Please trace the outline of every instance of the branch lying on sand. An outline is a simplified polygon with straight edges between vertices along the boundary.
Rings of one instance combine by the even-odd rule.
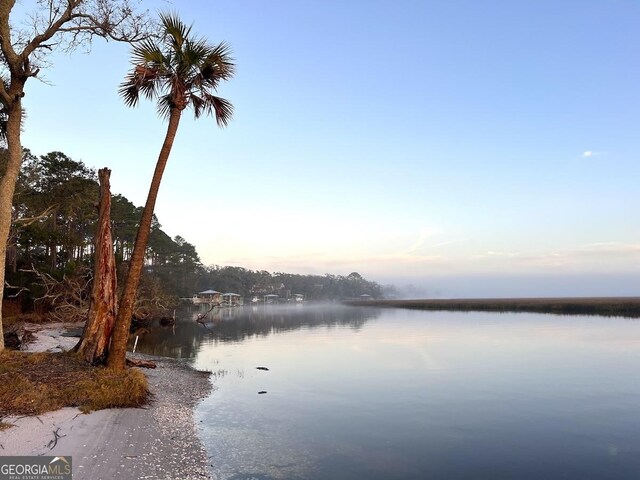
[[[157,365],[154,363],[149,361],[141,360],[134,360],[127,358],[126,361],[126,365],[130,367],[135,367],[144,368],[155,369]]]
[[[46,446],[50,449],[54,449],[57,444],[59,438],[63,438],[67,435],[61,435],[58,433],[60,429],[60,427],[58,427],[54,432],[53,430],[54,438]]]

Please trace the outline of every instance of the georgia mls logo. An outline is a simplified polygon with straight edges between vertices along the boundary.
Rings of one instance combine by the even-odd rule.
[[[49,462],[48,469],[48,475],[58,475],[71,474],[71,465],[69,461],[64,457],[55,457]]]
[[[56,456],[56,457],[46,456],[13,456],[13,457],[0,457],[0,480],[72,480],[72,470],[71,457]]]

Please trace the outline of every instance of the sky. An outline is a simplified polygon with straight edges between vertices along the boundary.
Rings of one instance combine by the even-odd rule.
[[[164,178],[155,212],[168,235],[180,235],[195,245],[204,264],[230,265],[284,272],[345,275],[353,271],[378,282],[415,286],[421,295],[451,297],[474,296],[637,295],[640,276],[640,133],[640,3],[636,0],[525,1],[503,0],[333,0],[226,0],[157,2],[141,2],[153,13],[172,10],[212,43],[227,41],[232,47],[238,73],[217,92],[235,105],[233,122],[220,130],[212,119],[184,116]],[[58,150],[93,167],[112,168],[111,189],[142,206],[166,128],[150,101],[129,109],[119,98],[116,90],[130,67],[128,46],[96,39],[90,52],[56,53],[41,82],[30,80],[24,102],[28,113],[22,143],[38,155]]]

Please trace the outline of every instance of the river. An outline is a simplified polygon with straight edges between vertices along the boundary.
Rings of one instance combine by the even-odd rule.
[[[300,306],[267,306],[226,309],[210,313],[204,326],[195,321],[196,311],[179,314],[176,327],[154,328],[139,338],[137,349],[145,353],[187,358],[196,368],[210,370],[215,391],[199,405],[196,415],[208,453],[216,480],[492,479],[640,479],[640,321],[620,318],[518,314],[436,312],[304,304]]]

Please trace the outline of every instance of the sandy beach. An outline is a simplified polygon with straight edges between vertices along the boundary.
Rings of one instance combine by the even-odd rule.
[[[193,414],[193,407],[212,390],[208,374],[195,371],[185,363],[178,360],[135,354],[133,358],[152,360],[157,364],[157,369],[144,369],[152,396],[149,404],[142,408],[107,409],[83,415],[77,408],[67,408],[33,417],[7,417],[2,420],[15,426],[0,432],[0,455],[46,455],[71,456],[73,460],[73,476],[74,480],[125,479],[196,479],[210,478],[208,456],[199,440]],[[76,343],[76,338],[62,336],[63,325],[45,325],[36,334],[36,341],[28,347],[30,351],[43,351],[61,348],[68,349]]]

